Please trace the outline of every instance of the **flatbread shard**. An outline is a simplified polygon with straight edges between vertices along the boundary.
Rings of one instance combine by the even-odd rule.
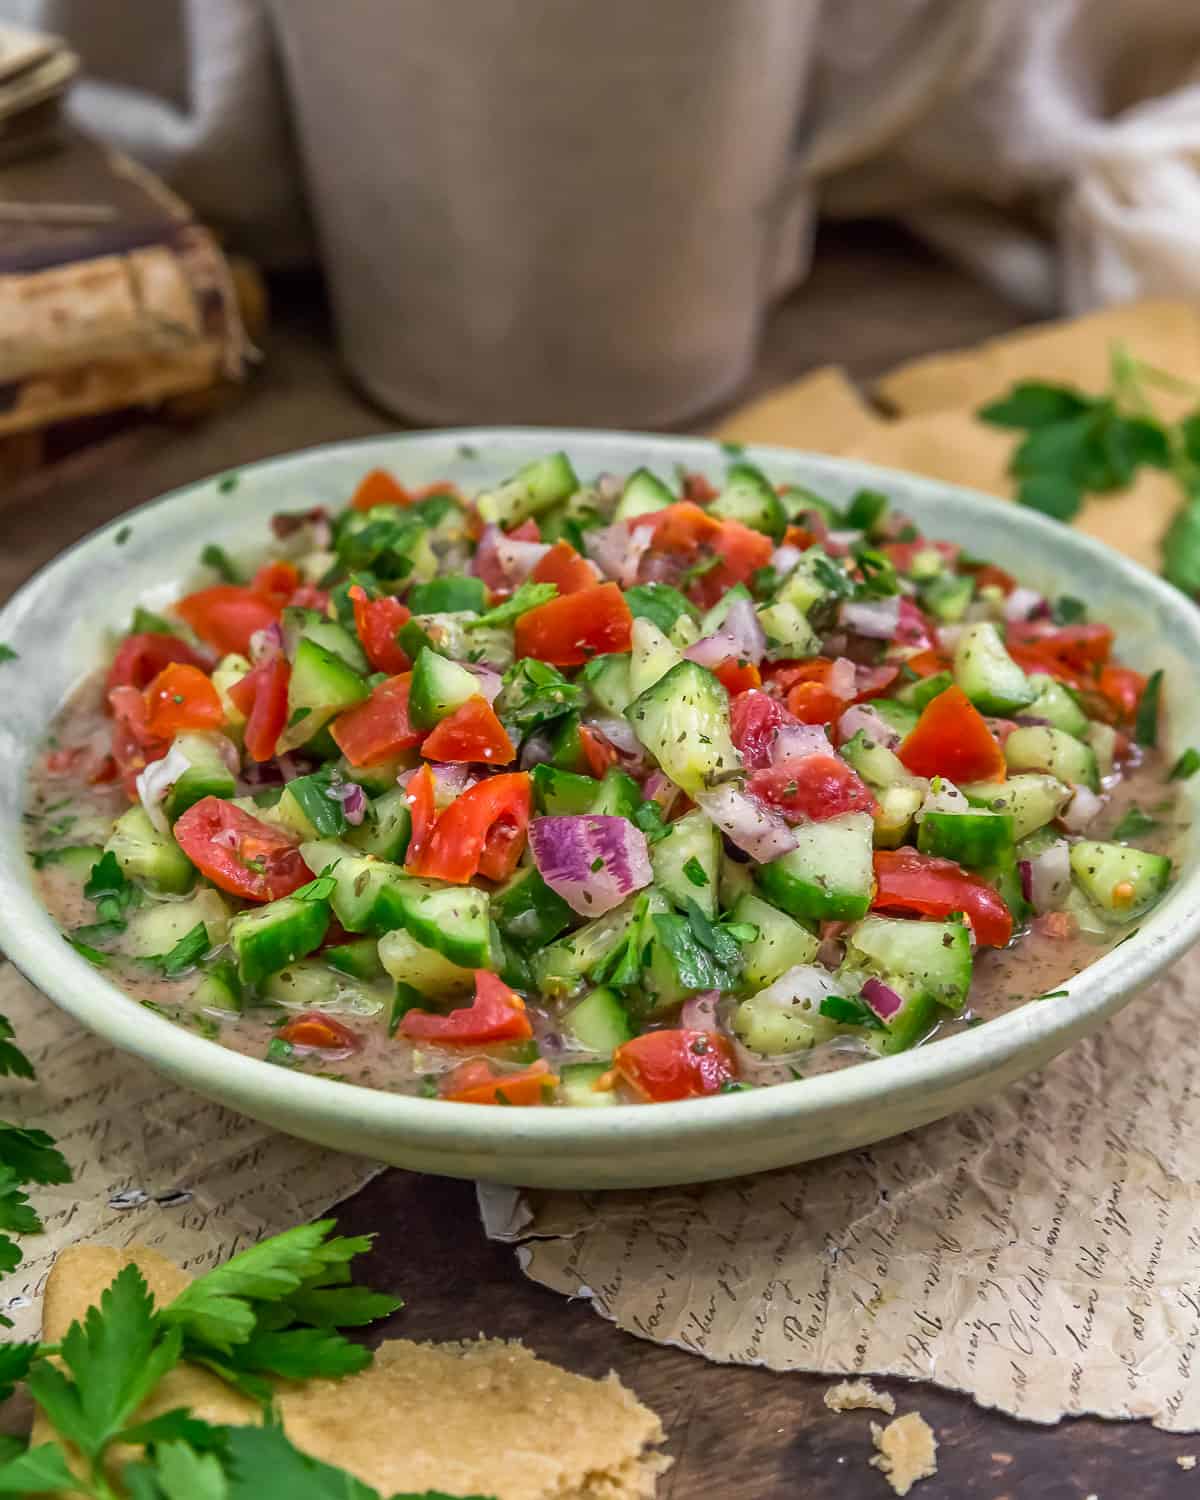
[[[869,1462],[882,1472],[897,1495],[904,1497],[919,1480],[933,1476],[937,1470],[936,1456],[937,1444],[933,1431],[917,1412],[910,1412],[881,1427],[876,1422],[871,1424],[872,1437],[878,1452]]]
[[[653,1500],[657,1478],[671,1463],[657,1448],[665,1437],[660,1420],[611,1374],[602,1380],[579,1376],[540,1359],[519,1343],[483,1339],[464,1343],[424,1344],[399,1339],[381,1344],[371,1368],[342,1380],[279,1384],[278,1407],[285,1430],[298,1447],[357,1476],[384,1494],[435,1489],[451,1494],[496,1496],[496,1500]],[[60,1254],[46,1285],[43,1336],[55,1341],[92,1305],[123,1266],[136,1262],[158,1300],[172,1299],[188,1282],[187,1275],[151,1249],[81,1246]],[[170,1373],[140,1413],[144,1418],[183,1404],[213,1422],[258,1422],[260,1410],[205,1371],[185,1364]],[[53,1433],[39,1416],[35,1439],[45,1441]]]
[[[871,1409],[894,1415],[896,1409],[894,1397],[889,1393],[876,1390],[869,1380],[860,1379],[853,1381],[844,1381],[827,1389],[824,1394],[824,1404],[832,1411],[840,1413],[855,1410]]]

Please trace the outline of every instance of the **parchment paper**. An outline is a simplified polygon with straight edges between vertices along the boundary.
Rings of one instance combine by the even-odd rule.
[[[35,1338],[40,1332],[42,1288],[56,1253],[67,1244],[149,1245],[195,1274],[256,1240],[312,1218],[358,1189],[383,1169],[378,1164],[314,1147],[226,1110],[158,1076],[137,1059],[109,1047],[46,1000],[10,966],[0,961],[0,1011],[13,1022],[19,1043],[37,1069],[38,1081],[0,1080],[0,1118],[51,1132],[74,1169],[75,1181],[60,1187],[31,1187],[30,1195],[46,1226],[45,1235],[23,1238],[24,1261],[15,1274],[0,1281],[0,1308],[15,1322],[4,1338]]]

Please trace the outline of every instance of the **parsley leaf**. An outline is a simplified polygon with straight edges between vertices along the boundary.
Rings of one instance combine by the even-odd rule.
[[[134,610],[128,634],[153,633],[178,635],[178,627],[166,618],[139,605]]]
[[[703,866],[697,857],[693,855],[683,864],[683,873],[691,884],[703,888],[709,884],[709,877]]]
[[[0,642],[0,664],[18,659],[18,654],[13,647],[4,642]]]
[[[1025,477],[1019,485],[1016,498],[1018,503],[1062,521],[1071,521],[1082,507],[1082,496],[1079,486],[1069,476],[1052,473],[1043,473]]]
[[[110,849],[94,864],[83,888],[84,897],[95,904],[98,919],[97,928],[111,925],[114,933],[123,930],[125,925],[124,914],[127,909],[140,903],[141,893],[127,878],[114,853]],[[112,934],[92,930],[91,935],[101,940]],[[82,928],[78,932],[88,933],[90,929]]]
[[[682,614],[698,621],[699,613],[687,598],[678,590],[666,584],[655,582],[637,586],[625,591],[625,598],[633,617],[647,618],[666,634],[671,630]]]
[[[1062,625],[1080,623],[1086,621],[1087,615],[1087,605],[1082,601],[1069,595],[1059,596],[1052,606],[1052,617],[1055,623]]]
[[[40,1346],[37,1342],[19,1343],[0,1343],[0,1405],[8,1400],[12,1395],[18,1382],[23,1380],[32,1362],[38,1355]]]
[[[194,966],[209,949],[210,943],[207,928],[204,922],[199,922],[165,954],[156,956],[146,961],[159,967],[165,976],[173,977]]]
[[[1168,779],[1173,781],[1188,779],[1200,769],[1200,751],[1193,747],[1189,747],[1183,751],[1170,770]]]
[[[72,1180],[71,1170],[65,1158],[57,1148],[52,1137],[40,1130],[21,1127],[0,1120],[0,1160],[13,1171],[20,1182],[44,1185],[64,1184]]]
[[[1159,821],[1146,813],[1135,804],[1129,807],[1113,829],[1111,836],[1114,841],[1123,842],[1137,838],[1159,826]]]
[[[29,1079],[34,1078],[34,1069],[28,1058],[15,1043],[13,1039],[15,1035],[13,1028],[7,1017],[0,1015],[0,1076],[14,1076]]]
[[[27,1450],[18,1457],[0,1466],[0,1494],[27,1494],[78,1493],[78,1480],[69,1467],[63,1450],[57,1443],[49,1442]]]
[[[337,862],[324,867],[319,876],[290,894],[295,898],[312,902],[327,900],[332,896],[338,884],[333,873]]]
[[[1159,707],[1164,672],[1160,669],[1154,672],[1148,680],[1139,701],[1135,719],[1134,738],[1139,745],[1152,748],[1157,746]]]
[[[1090,411],[1095,401],[1072,387],[1036,381],[1017,382],[1007,395],[981,409],[977,414],[980,420],[992,425],[1030,430],[1060,423]]]
[[[202,564],[214,570],[224,583],[237,585],[245,582],[243,575],[230,558],[223,548],[216,544],[210,543],[203,548],[200,558]]]
[[[495,709],[506,729],[518,738],[522,738],[537,729],[579,708],[585,696],[583,687],[571,682],[556,668],[533,658],[523,658],[505,672],[500,693],[495,702]]]
[[[671,834],[673,828],[664,818],[661,806],[656,800],[644,800],[636,807],[631,815],[633,823],[647,838],[650,843],[656,843]]]
[[[548,602],[558,595],[557,585],[550,583],[525,582],[521,584],[513,595],[507,600],[481,615],[477,619],[464,622],[464,629],[471,631],[481,628],[508,625],[527,612]]]
[[[847,997],[830,995],[823,998],[819,1006],[819,1014],[842,1024],[856,1025],[875,1030],[883,1029],[883,1024],[867,1004],[858,997]]]

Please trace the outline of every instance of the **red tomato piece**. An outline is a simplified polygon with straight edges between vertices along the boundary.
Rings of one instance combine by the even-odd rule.
[[[531,813],[531,788],[528,773],[501,773],[476,783],[442,811],[423,846],[414,857],[411,841],[406,862],[407,868],[416,874],[460,884],[466,883],[478,873],[489,833],[498,822],[525,834]]]
[[[425,739],[421,752],[426,759],[457,763],[480,763],[492,765],[507,765],[515,758],[516,751],[508,735],[487,699],[481,695],[476,695],[438,723]]]
[[[1101,669],[1098,684],[1099,692],[1120,721],[1134,718],[1146,684],[1146,679],[1139,673],[1130,668],[1109,664]]]
[[[984,564],[977,568],[965,567],[963,571],[973,573],[977,589],[993,586],[1001,589],[1006,597],[1016,588],[1016,579],[1006,571],[996,565]]]
[[[407,655],[397,642],[396,634],[411,616],[410,610],[398,599],[390,596],[374,600],[369,599],[364,589],[356,584],[349,589],[348,595],[353,604],[355,629],[372,669],[396,676],[408,671],[411,664]]]
[[[950,659],[939,651],[934,649],[924,649],[909,657],[905,658],[904,665],[919,677],[925,678],[949,670],[951,664]]]
[[[253,902],[268,902],[288,895],[313,879],[300,855],[297,842],[277,826],[268,824],[219,798],[210,795],[193,804],[174,824],[174,835],[183,852],[206,878],[223,890]]]
[[[541,534],[536,521],[531,516],[504,534],[511,540],[523,541],[540,542]]]
[[[650,1031],[618,1046],[613,1057],[614,1069],[626,1084],[648,1101],[662,1102],[718,1093],[724,1084],[736,1079],[738,1070],[732,1046],[726,1037],[716,1032],[688,1029]]]
[[[753,771],[748,780],[748,790],[763,801],[779,808],[790,821],[821,821],[847,813],[862,811],[874,814],[878,807],[877,801],[867,786],[844,761],[832,754],[812,754],[767,768]]]
[[[504,1041],[529,1039],[533,1033],[524,1001],[494,974],[486,970],[476,970],[475,975],[475,995],[471,1004],[462,1006],[444,1015],[419,1009],[408,1010],[400,1022],[399,1033],[405,1037],[447,1045],[482,1045]]]
[[[106,680],[106,693],[116,687],[131,686],[140,691],[144,690],[163,668],[172,663],[182,663],[206,670],[210,663],[185,642],[173,635],[161,632],[142,632],[126,637],[117,652]]]
[[[762,683],[761,673],[756,665],[748,661],[732,656],[723,659],[711,670],[732,697],[744,692],[760,688]]]
[[[734,697],[731,704],[731,735],[746,767],[753,769],[766,767],[770,764],[772,743],[777,729],[784,724],[795,722],[792,716],[777,699],[757,690],[749,690]]]
[[[148,730],[147,709],[145,694],[129,685],[112,689],[108,695],[108,702],[114,718],[112,745],[112,753],[123,787],[131,800],[137,800],[136,778],[146,765],[165,756],[169,748],[169,740],[154,737]]]
[[[746,583],[757,570],[769,564],[774,548],[769,537],[728,518],[721,525],[719,534],[712,544],[712,550],[721,560],[718,566],[695,580],[687,591],[692,600],[709,609],[720,600],[728,589],[739,583]]]
[[[286,658],[280,654],[260,663],[228,690],[230,698],[247,719],[244,735],[245,748],[251,758],[260,763],[272,758],[280,735],[286,725],[290,668]]]
[[[330,732],[339,748],[355,767],[370,766],[391,758],[421,743],[422,732],[411,724],[408,713],[411,672],[388,678],[374,689],[368,699],[338,715],[331,723]]]
[[[929,701],[915,726],[902,743],[897,754],[907,769],[917,775],[928,777],[941,774],[957,784],[979,781],[1002,781],[1006,774],[1004,753],[998,740],[961,688],[952,686]]]
[[[683,475],[682,488],[683,499],[699,505],[707,504],[716,499],[719,491],[704,475],[697,472],[690,472]]]
[[[855,685],[856,693],[854,702],[860,703],[886,694],[893,685],[900,672],[899,664],[883,663],[875,666],[855,665]]]
[[[442,1099],[457,1103],[521,1106],[535,1106],[547,1102],[547,1096],[558,1084],[558,1077],[550,1072],[548,1063],[541,1059],[519,1072],[500,1073],[483,1059],[474,1059],[463,1063],[443,1077],[440,1090]]]
[[[420,858],[436,821],[436,785],[431,768],[426,764],[420,767],[409,780],[406,789],[406,800],[410,810],[411,822],[410,840],[406,853],[406,862],[411,868]]]
[[[174,609],[201,639],[222,653],[249,654],[251,637],[259,630],[267,628],[278,620],[282,609],[249,588],[237,585],[217,585],[189,595],[177,602]]]
[[[847,707],[847,702],[836,695],[826,686],[814,681],[797,683],[787,694],[787,708],[801,723],[816,725],[835,723]]]
[[[291,602],[300,585],[300,576],[295,566],[287,561],[268,562],[258,569],[251,583],[252,590],[280,611]]]
[[[694,501],[686,500],[665,507],[661,510],[633,518],[627,523],[632,531],[647,526],[651,529],[651,544],[657,551],[690,555],[703,546],[712,544],[722,531],[722,521],[701,509]]]
[[[619,758],[616,749],[601,732],[586,725],[581,725],[578,732],[584,759],[587,765],[589,774],[601,780],[609,768],[617,763]]]
[[[530,656],[557,666],[579,666],[600,654],[628,652],[631,648],[632,615],[618,585],[609,582],[555,598],[519,616],[515,628],[515,650],[517,658]]]
[[[168,738],[182,731],[216,729],[223,723],[224,713],[219,695],[206,673],[194,666],[182,663],[173,663],[163,668],[145,690],[146,714],[146,728],[150,735],[159,738]]]
[[[388,471],[378,468],[368,472],[360,481],[350,501],[351,508],[361,512],[379,505],[407,505],[410,501],[410,495]]]
[[[784,545],[796,547],[803,551],[814,545],[818,539],[817,535],[811,530],[805,527],[793,524],[787,527],[784,534]]]
[[[1091,675],[1091,669],[1105,664],[1110,657],[1113,641],[1113,630],[1107,625],[1093,623],[1056,627],[1050,621],[1015,621],[1007,627],[1006,643],[1031,648],[1040,658],[1060,664],[1062,668],[1081,675]]]
[[[356,1050],[362,1043],[357,1033],[337,1019],[319,1012],[309,1012],[297,1016],[280,1028],[276,1034],[278,1038],[293,1045],[334,1052],[344,1052]]]
[[[527,842],[527,825],[518,820],[501,818],[488,830],[479,862],[478,875],[497,882],[503,882],[513,875]]]
[[[923,854],[912,848],[903,847],[895,850],[877,850],[873,856],[877,887],[872,906],[874,910],[907,912],[943,920],[957,910],[967,914],[979,945],[1003,947],[1011,940],[1013,926],[1012,915],[999,893],[979,876],[966,871],[953,861]]]
[[[598,570],[567,541],[561,540],[552,546],[531,571],[529,577],[532,582],[555,583],[561,596],[597,585],[600,580]]]

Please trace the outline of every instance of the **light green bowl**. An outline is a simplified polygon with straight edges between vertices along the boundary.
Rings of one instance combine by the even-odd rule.
[[[1133,937],[1068,982],[1067,994],[897,1057],[758,1091],[653,1107],[501,1110],[406,1097],[297,1074],[230,1051],[152,1013],[124,995],[66,944],[35,896],[22,846],[21,819],[28,766],[59,703],[101,657],[106,631],[125,628],[136,603],[160,608],[182,593],[204,543],[218,541],[234,552],[263,545],[274,510],[343,505],[365,470],[385,465],[414,486],[446,478],[470,490],[504,477],[532,456],[563,446],[584,475],[647,465],[670,477],[678,464],[719,479],[726,459],[714,442],[584,431],[469,430],[384,438],[316,449],[244,469],[232,491],[211,480],[173,493],[121,518],[73,548],[33,579],[0,614],[0,635],[20,656],[0,669],[0,944],[31,981],[85,1026],[183,1085],[298,1136],[412,1169],[519,1184],[587,1188],[675,1184],[770,1169],[862,1145],[933,1121],[1030,1072],[1103,1022],[1200,936],[1200,882],[1194,838],[1185,840],[1178,883]],[[1097,543],[1033,513],[966,490],[864,464],[765,448],[750,451],[775,479],[800,483],[838,502],[865,486],[884,490],[933,537],[949,538],[1006,567],[1037,588],[1076,595],[1118,630],[1121,656],[1143,671],[1164,666],[1172,753],[1200,740],[1200,611],[1161,581]]]

